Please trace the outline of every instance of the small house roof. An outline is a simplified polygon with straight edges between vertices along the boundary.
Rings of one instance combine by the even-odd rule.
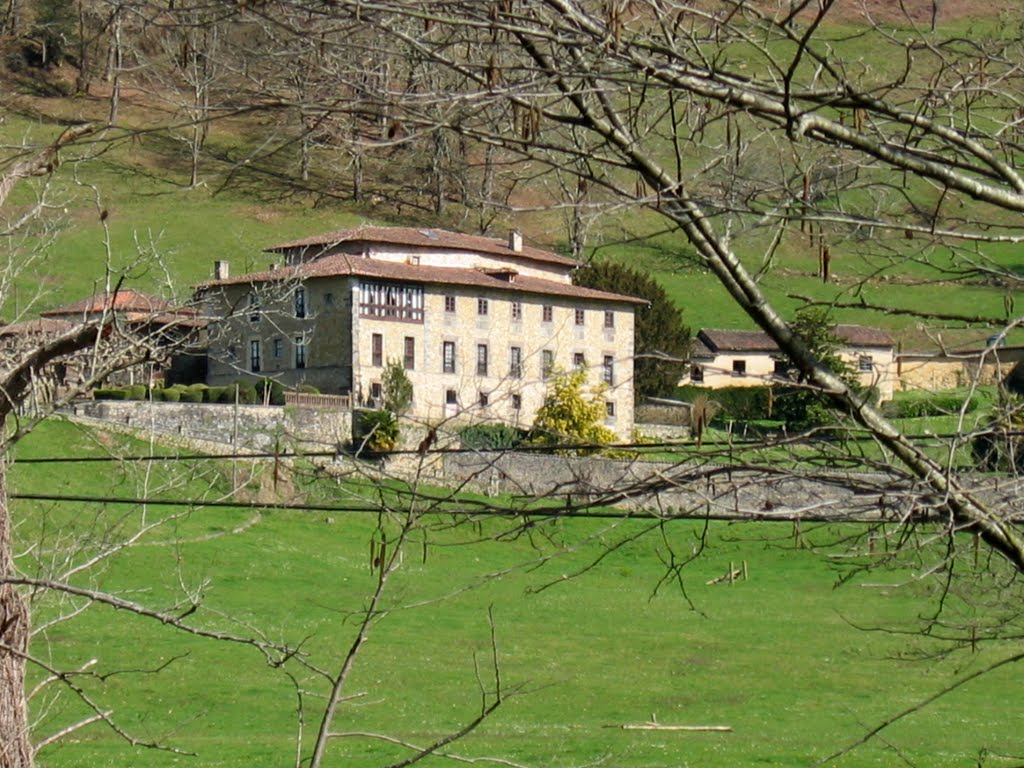
[[[41,312],[41,318],[72,320],[79,320],[108,312],[115,312],[126,320],[133,322],[149,322],[161,324],[177,323],[181,324],[196,321],[197,311],[187,307],[177,307],[163,298],[132,289],[122,289],[112,293],[98,293],[85,299]]]
[[[764,331],[733,330],[727,329],[702,329],[698,335],[698,341],[704,344],[709,354],[728,352],[755,352],[774,353],[779,352],[778,345]],[[858,325],[840,324],[833,327],[833,332],[840,341],[849,346],[856,347],[893,347],[892,337],[884,330]]]

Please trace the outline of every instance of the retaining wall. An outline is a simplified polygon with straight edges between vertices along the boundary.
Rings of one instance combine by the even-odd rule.
[[[276,445],[281,448],[329,449],[350,443],[352,436],[352,414],[349,410],[306,407],[123,401],[87,401],[73,404],[69,410],[75,417],[97,419],[144,431],[151,431],[180,438],[214,442],[256,451],[273,451]]]

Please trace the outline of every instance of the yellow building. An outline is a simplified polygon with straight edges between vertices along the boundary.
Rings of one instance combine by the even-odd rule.
[[[644,300],[572,285],[575,260],[525,245],[517,232],[505,240],[433,229],[361,227],[280,244],[266,250],[282,257],[282,263],[268,271],[231,276],[224,262],[217,262],[214,279],[197,288],[210,322],[209,384],[217,386],[244,377],[271,377],[290,387],[307,382],[325,393],[350,395],[357,405],[379,405],[382,375],[388,362],[400,361],[413,385],[414,401],[410,417],[433,423],[456,416],[478,420],[494,419],[528,427],[543,401],[552,372],[583,366],[589,371],[592,386],[603,386],[608,426],[621,436],[629,436],[633,426],[634,311]]]
[[[765,386],[784,382],[789,376],[790,363],[772,339],[763,331],[703,329],[698,334],[691,357],[692,364],[689,376],[680,383],[716,388],[751,386]],[[861,385],[877,389],[882,400],[892,399],[895,376],[893,340],[885,331],[862,326],[839,324],[833,330],[840,343],[839,354],[851,366]]]

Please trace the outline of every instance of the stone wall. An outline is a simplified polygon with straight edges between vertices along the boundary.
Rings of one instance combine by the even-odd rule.
[[[248,450],[271,451],[277,446],[283,449],[296,447],[308,450],[327,450],[349,443],[352,436],[352,415],[350,410],[286,406],[237,405],[120,401],[88,401],[74,404],[69,411],[76,417],[96,419],[143,431],[151,431],[183,439],[220,443]]]
[[[724,465],[627,461],[589,457],[567,457],[534,453],[448,453],[434,472],[450,486],[458,485],[490,495],[505,494],[563,502],[567,508],[596,504],[657,511],[666,514],[692,514],[714,518],[836,520],[902,519],[913,509],[918,516],[927,511],[922,489],[890,475],[836,472],[749,471]],[[980,499],[1012,509],[1024,488],[1024,479],[976,477],[966,481]]]

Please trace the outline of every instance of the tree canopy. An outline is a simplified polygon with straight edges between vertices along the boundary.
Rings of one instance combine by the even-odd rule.
[[[635,336],[634,391],[637,400],[647,397],[667,397],[673,394],[686,369],[691,343],[691,329],[683,323],[682,312],[672,301],[662,286],[650,275],[610,260],[591,262],[573,273],[573,281],[576,285],[634,296],[646,300],[648,305],[637,308],[635,316]]]

